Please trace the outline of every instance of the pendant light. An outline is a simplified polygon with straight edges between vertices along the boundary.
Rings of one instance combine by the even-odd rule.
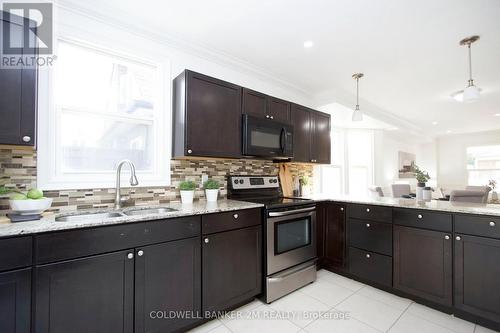
[[[356,80],[356,105],[354,111],[352,115],[352,121],[358,122],[363,120],[363,115],[359,107],[359,79],[363,77],[365,75],[362,73],[356,73],[352,75],[352,78]]]
[[[460,46],[467,46],[468,50],[469,70],[469,76],[468,85],[463,91],[463,102],[472,102],[478,99],[480,94],[480,89],[476,86],[474,84],[472,77],[472,72],[471,49],[471,44],[479,40],[479,36],[475,35],[475,36],[468,37],[460,41]]]

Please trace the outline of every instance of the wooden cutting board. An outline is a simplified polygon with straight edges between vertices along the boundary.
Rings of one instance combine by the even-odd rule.
[[[279,176],[281,187],[283,194],[283,196],[293,196],[293,180],[289,167],[286,163],[280,163],[279,166]]]

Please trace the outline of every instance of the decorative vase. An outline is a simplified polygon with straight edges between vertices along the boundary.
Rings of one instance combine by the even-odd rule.
[[[498,200],[498,193],[496,191],[492,191],[491,198],[493,202],[499,201]]]
[[[207,202],[216,202],[218,197],[218,189],[207,189],[205,190],[206,198]]]
[[[432,191],[431,187],[424,187],[423,192],[423,201],[430,202],[432,199]]]
[[[180,192],[181,196],[181,200],[182,204],[192,204],[193,202],[194,194],[194,190],[181,190]]]
[[[423,201],[423,191],[425,187],[425,183],[417,183],[416,194],[416,200],[419,201]]]

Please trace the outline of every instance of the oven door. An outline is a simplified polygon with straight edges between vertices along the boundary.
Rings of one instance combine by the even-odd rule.
[[[315,258],[316,256],[316,218],[315,207],[308,207],[293,210],[273,212],[268,212],[267,225],[267,276],[302,263]]]
[[[254,117],[244,114],[242,123],[243,125],[243,155],[265,157],[277,159],[282,158],[289,158],[293,157],[293,126],[271,120]]]

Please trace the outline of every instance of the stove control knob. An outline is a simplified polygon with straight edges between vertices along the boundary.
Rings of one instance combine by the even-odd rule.
[[[243,184],[244,182],[243,178],[242,180],[241,178],[239,181],[240,184]]]
[[[238,184],[238,180],[236,178],[234,181],[235,184]]]

